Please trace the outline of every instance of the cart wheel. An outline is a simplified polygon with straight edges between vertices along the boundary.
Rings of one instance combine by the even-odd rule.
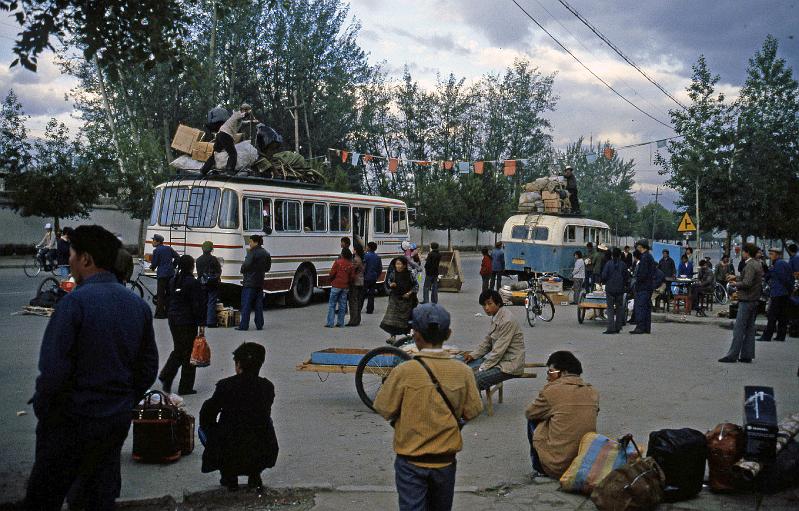
[[[577,315],[578,323],[581,324],[584,322],[585,314],[585,309],[581,307],[580,308],[578,303]]]
[[[537,299],[537,311],[538,317],[542,320],[546,322],[550,322],[554,317],[555,312],[554,305],[551,299],[544,293],[540,293]]]
[[[52,291],[50,292],[58,293],[60,289],[60,282],[56,278],[52,277],[46,277],[40,284],[37,291],[37,296],[42,294],[43,292]]]
[[[356,390],[363,403],[373,410],[373,401],[386,378],[394,367],[411,358],[407,352],[392,346],[381,346],[370,351],[363,357],[356,368],[355,377]]]
[[[536,299],[534,293],[528,293],[528,294],[525,300],[526,317],[529,325],[533,328],[535,326],[536,314]]]

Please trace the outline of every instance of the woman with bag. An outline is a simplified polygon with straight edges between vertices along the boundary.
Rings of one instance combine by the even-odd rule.
[[[179,258],[177,274],[170,280],[167,290],[168,302],[168,309],[167,314],[170,331],[173,339],[173,349],[159,375],[160,380],[166,393],[170,393],[173,381],[180,368],[181,374],[178,395],[197,394],[193,388],[194,384],[196,367],[190,363],[190,360],[195,338],[198,334],[198,325],[200,329],[200,335],[204,335],[204,329],[206,313],[203,290],[193,275],[194,267],[194,259],[188,255],[184,255]]]
[[[419,285],[416,270],[408,264],[408,260],[404,256],[400,256],[394,262],[394,270],[387,279],[390,290],[387,310],[379,327],[392,336],[387,342],[393,343],[397,335],[407,335],[410,331],[409,323],[413,309],[418,304],[417,294]]]
[[[355,253],[352,260],[353,272],[353,279],[349,288],[348,305],[350,318],[346,326],[356,326],[360,325],[361,319],[361,311],[364,295],[364,262],[363,264],[364,252],[363,247],[356,243],[355,248]]]

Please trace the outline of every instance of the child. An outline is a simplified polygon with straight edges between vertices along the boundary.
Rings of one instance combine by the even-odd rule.
[[[492,261],[488,248],[482,248],[482,256],[483,254],[480,270],[480,275],[482,279],[482,292],[486,291],[489,287],[492,269]]]
[[[266,468],[274,467],[278,452],[278,445],[271,417],[271,409],[274,399],[274,387],[270,380],[257,376],[265,359],[265,348],[258,343],[246,342],[233,351],[236,375],[219,381],[212,397],[203,404],[200,413],[200,427],[201,439],[205,436],[205,449],[202,460],[202,473],[219,470],[221,474],[220,484],[232,491],[238,490],[238,475],[248,475],[248,487],[258,490],[262,488],[261,472]]]

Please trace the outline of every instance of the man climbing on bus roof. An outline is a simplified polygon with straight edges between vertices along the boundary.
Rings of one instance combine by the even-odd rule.
[[[246,118],[253,122],[260,122],[252,116],[252,107],[247,103],[242,103],[238,111],[234,112],[220,127],[215,139],[213,150],[214,152],[205,163],[201,169],[201,175],[207,175],[209,171],[215,167],[215,153],[223,151],[227,152],[228,158],[226,168],[226,172],[231,175],[235,173],[237,158],[237,152],[234,139],[240,128],[242,121]]]
[[[564,170],[564,176],[566,180],[566,189],[569,193],[570,204],[572,213],[580,213],[580,207],[578,197],[577,185],[576,178],[573,171],[573,167],[571,165],[567,165]]]

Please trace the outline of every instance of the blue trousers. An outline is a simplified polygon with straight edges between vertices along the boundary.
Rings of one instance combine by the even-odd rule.
[[[395,460],[395,478],[399,502],[399,511],[451,511],[453,501],[456,470],[456,462],[442,468],[422,468],[398,456]]]
[[[423,286],[423,302],[426,303],[432,299],[432,303],[438,303],[438,275],[432,276],[425,275],[425,278]]]
[[[636,290],[634,298],[634,311],[636,323],[636,330],[649,333],[651,330],[651,311],[652,307],[651,302],[652,288],[647,288],[642,290]]]
[[[258,330],[262,329],[264,324],[263,309],[263,293],[261,289],[246,287],[242,288],[241,303],[241,320],[239,328],[246,331],[249,327],[251,311],[253,313],[255,326]]]
[[[342,289],[333,287],[331,290],[329,299],[326,326],[331,327],[334,325],[334,320],[337,315],[337,326],[342,327],[344,326],[345,315],[347,311],[348,297],[348,289]],[[338,306],[338,311],[336,314],[336,309]]]
[[[537,452],[533,446],[533,442],[534,434],[537,423],[532,420],[528,420],[527,429],[527,434],[528,440],[530,447],[530,455],[533,471],[540,473],[545,473],[539,459]]]
[[[725,357],[736,359],[740,358],[747,359],[751,359],[755,358],[755,345],[756,327],[755,322],[759,305],[758,301],[739,301],[738,310],[733,330],[733,337],[731,345]]]
[[[466,364],[475,371],[475,377],[478,388],[480,391],[485,390],[503,381],[517,377],[514,375],[502,372],[498,366],[493,367],[484,371],[480,371],[478,370],[484,361],[484,357],[481,357]]]
[[[216,306],[218,298],[218,288],[212,289],[206,289],[207,310],[206,317],[206,326],[217,326],[217,319]]]

